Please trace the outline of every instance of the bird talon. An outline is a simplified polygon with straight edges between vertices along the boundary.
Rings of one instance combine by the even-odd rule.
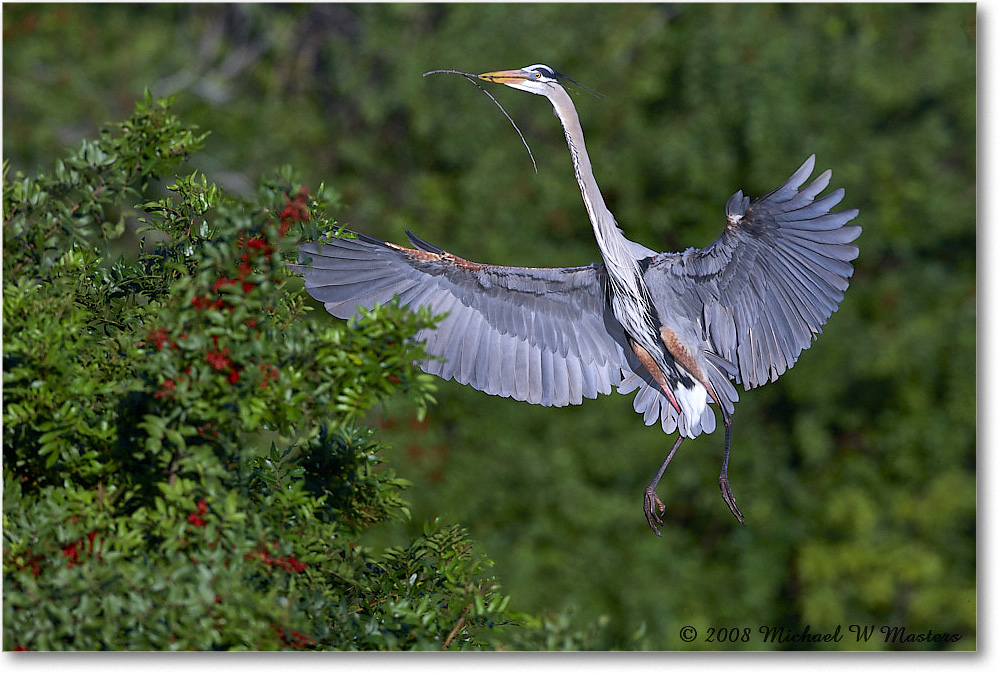
[[[656,494],[652,487],[647,487],[644,494],[644,511],[649,525],[653,531],[658,536],[663,536],[655,524],[664,524],[661,516],[665,511],[665,505]],[[659,514],[656,513],[656,509],[654,504],[659,507]]]
[[[719,484],[723,499],[733,514],[741,524],[745,525],[744,517],[737,505],[729,484],[728,478],[724,475],[719,475]]]

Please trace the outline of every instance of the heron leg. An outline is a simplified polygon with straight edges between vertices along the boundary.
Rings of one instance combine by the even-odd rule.
[[[728,475],[728,461],[729,461],[732,421],[731,415],[722,408],[724,417],[725,431],[725,444],[722,468],[719,477],[719,484],[723,499],[733,514],[741,524],[745,524],[744,516],[738,507],[729,484]]]
[[[649,525],[653,531],[658,536],[663,536],[655,524],[663,524],[661,516],[665,510],[665,506],[656,493],[655,489],[664,472],[681,444],[684,436],[678,435],[678,437],[653,479],[645,489],[644,494],[644,511]],[[656,512],[656,507],[659,507],[659,513]]]

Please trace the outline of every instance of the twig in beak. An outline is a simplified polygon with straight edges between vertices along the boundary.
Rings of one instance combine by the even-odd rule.
[[[422,74],[425,77],[430,74],[440,73],[461,75],[484,93],[498,106],[505,116],[515,129],[527,151],[532,162],[533,168],[536,174],[538,173],[537,166],[530,148],[525,138],[512,118],[492,94],[478,83],[478,78],[476,75],[454,70],[434,70]]]

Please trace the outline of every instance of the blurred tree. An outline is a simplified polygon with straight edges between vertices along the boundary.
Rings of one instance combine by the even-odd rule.
[[[411,409],[390,404],[383,417],[391,464],[414,482],[412,536],[430,514],[442,513],[468,525],[519,605],[535,613],[572,604],[581,618],[605,617],[622,645],[641,628],[654,648],[779,648],[783,645],[683,643],[678,629],[773,625],[795,630],[875,623],[963,634],[958,643],[843,642],[809,647],[851,649],[973,648],[976,643],[975,471],[976,187],[976,13],[974,4],[868,5],[408,5],[10,6],[4,10],[4,155],[14,169],[29,170],[106,119],[123,117],[141,88],[175,96],[182,117],[213,130],[197,166],[244,196],[272,166],[287,162],[304,167],[304,183],[336,183],[349,226],[397,241],[405,228],[474,261],[552,266],[588,263],[597,256],[558,126],[538,99],[497,92],[539,159],[535,176],[514,132],[489,100],[457,78],[419,76],[434,67],[481,71],[547,62],[606,95],[577,99],[599,183],[628,235],[661,251],[706,245],[723,226],[723,201],[738,188],[756,196],[773,187],[813,151],[847,191],[845,206],[861,208],[861,258],[848,296],[822,337],[778,383],[744,395],[736,419],[731,474],[750,526],[734,527],[714,487],[721,438],[706,436],[684,447],[661,486],[670,508],[663,541],[649,536],[640,509],[641,491],[670,439],[639,424],[626,397],[610,397],[575,408],[548,411],[443,384],[425,422],[411,421]],[[400,533],[385,526],[367,534],[374,541],[389,541]]]

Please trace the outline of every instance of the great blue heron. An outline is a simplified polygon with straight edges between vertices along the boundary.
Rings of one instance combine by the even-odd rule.
[[[485,73],[474,77],[547,97],[563,126],[575,173],[603,262],[575,268],[523,268],[473,263],[407,233],[414,249],[359,234],[301,246],[300,263],[307,291],[334,315],[343,319],[397,296],[402,306],[429,306],[434,314],[448,313],[435,330],[419,333],[433,359],[420,364],[423,371],[470,385],[486,393],[547,406],[565,406],[617,390],[624,395],[637,390],[633,406],[648,426],[659,420],[664,431],[679,434],[644,494],[644,513],[657,536],[665,508],[655,488],[683,439],[714,431],[717,423],[709,403],[719,406],[725,428],[725,445],[719,484],[725,502],[741,524],[745,521],[734,499],[727,476],[734,404],[739,399],[733,381],[750,389],[774,380],[791,367],[841,302],[859,249],[851,243],[860,235],[860,226],[847,226],[858,210],[829,211],[843,199],[843,188],[816,199],[831,181],[829,169],[799,191],[814,169],[812,155],[782,186],[753,202],[739,190],[726,201],[726,222],[722,235],[707,248],[660,254],[626,238],[606,205],[594,177],[577,111],[563,84],[568,78],[541,63],[520,69]]]

